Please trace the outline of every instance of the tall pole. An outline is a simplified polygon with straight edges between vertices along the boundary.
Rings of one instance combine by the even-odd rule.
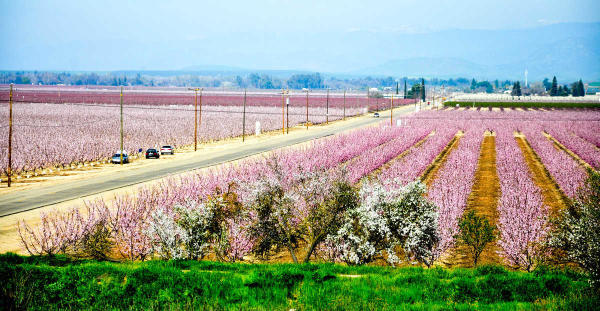
[[[285,134],[285,98],[284,100],[285,96],[284,90],[282,87],[282,93],[281,91],[282,97],[282,134]]]
[[[202,98],[203,88],[200,88],[199,106],[198,116],[199,114],[198,121],[198,127],[201,128],[202,120]]]
[[[367,98],[368,106],[368,110],[370,110],[370,99],[369,88],[367,85]]]
[[[194,150],[197,151],[197,138],[198,120],[198,104],[197,106],[198,100],[198,88],[196,88],[194,89],[195,93],[195,106],[194,104],[195,109],[194,128]]]
[[[422,94],[421,92],[422,96],[422,101],[423,103],[426,99],[425,85],[424,78],[422,78],[422,90],[421,88]]]
[[[391,105],[390,118],[390,126],[393,126],[393,102],[394,96],[392,93],[391,98],[391,103],[390,101]]]
[[[308,126],[309,120],[308,113],[309,97],[308,92],[310,91],[306,90],[306,128],[308,131]]]
[[[288,135],[289,133],[289,104],[290,98],[289,93],[289,89],[285,92],[289,94],[288,95],[286,99],[286,117],[287,121],[286,126],[286,131]]]
[[[245,125],[246,117],[245,119],[246,111],[246,99],[247,91],[245,88],[244,93],[243,110],[243,133],[242,137],[243,139],[243,143],[245,140]]]
[[[344,90],[344,94],[343,109],[343,120],[345,120],[346,103],[346,90]]]
[[[327,90],[326,106],[326,124],[328,124],[328,113],[329,97],[329,87]]]
[[[445,93],[444,90],[444,86],[442,83],[441,97],[440,101],[440,105],[443,105],[444,103],[444,97]],[[439,110],[439,107],[438,108]]]
[[[8,166],[7,175],[8,187],[12,186],[11,185],[12,163],[12,109],[12,105],[13,89],[13,85],[11,82],[10,86],[9,97],[9,125],[8,146]]]
[[[120,165],[123,165],[123,136],[124,138],[123,131],[123,88],[121,85],[120,94],[120,123],[121,127],[120,136],[120,153],[119,151],[120,157]]]
[[[194,151],[197,151],[197,142],[198,122],[198,91],[202,89],[198,88],[188,88],[188,90],[192,90],[195,92],[194,111]]]

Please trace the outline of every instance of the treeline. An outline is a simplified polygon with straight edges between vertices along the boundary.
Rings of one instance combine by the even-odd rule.
[[[404,83],[410,88],[421,83],[421,78],[370,77],[372,76],[347,78],[333,77],[326,77],[319,73],[301,74],[294,74],[286,78],[271,75],[263,73],[252,73],[245,75],[200,75],[189,73],[183,73],[179,75],[165,74],[164,76],[159,73],[151,72],[126,72],[86,73],[68,72],[13,71],[9,72],[0,72],[0,84],[7,84],[12,83],[16,84],[69,85],[97,85],[116,86],[120,85],[135,86],[173,86],[186,87],[191,86],[233,88],[278,89],[284,88],[297,89],[323,89],[327,88],[336,89],[345,89],[364,90],[368,88],[388,88],[393,91],[402,92]],[[449,79],[441,79],[434,78],[425,80],[428,85],[439,86],[461,89],[469,89],[469,80],[465,78]]]
[[[567,84],[563,85],[558,85],[556,76],[554,76],[551,83],[547,77],[543,81],[544,86],[550,96],[567,96],[571,95],[574,97],[578,97],[585,96],[585,89],[583,83],[581,79],[579,81],[572,83],[570,89]]]
[[[260,89],[279,89],[283,88],[298,89],[342,89],[365,90],[369,88],[378,88],[399,94],[403,92],[405,85],[409,86],[406,90],[410,98],[414,98],[414,94],[421,93],[420,87],[424,83],[431,86],[438,87],[444,86],[448,89],[473,93],[497,93],[511,90],[513,95],[519,94],[524,95],[577,96],[584,96],[585,90],[582,80],[568,85],[558,85],[556,77],[550,82],[547,78],[540,82],[534,82],[521,88],[521,82],[508,80],[502,81],[497,80],[492,81],[461,78],[440,79],[436,78],[426,79],[418,78],[370,77],[372,76],[343,78],[332,76],[325,76],[319,73],[293,74],[288,77],[275,76],[264,73],[251,73],[244,75],[223,75],[219,74],[203,75],[185,72],[170,72],[162,74],[158,72],[113,72],[99,73],[95,72],[81,73],[73,72],[9,71],[0,73],[0,84],[28,84],[59,85],[154,86],[169,86],[188,87],[192,86],[231,89],[249,88]],[[518,91],[515,86],[519,83]]]

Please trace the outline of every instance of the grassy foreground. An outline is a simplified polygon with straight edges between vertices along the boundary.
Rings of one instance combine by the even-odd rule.
[[[0,305],[9,310],[29,309],[36,310],[63,309],[177,309],[254,309],[277,310],[329,309],[338,310],[395,310],[400,309],[435,310],[484,308],[497,310],[548,309],[580,310],[593,309],[600,303],[600,299],[589,292],[586,276],[570,270],[539,269],[532,273],[509,271],[497,266],[484,266],[474,269],[451,269],[395,268],[368,266],[352,267],[329,264],[296,265],[290,264],[228,264],[205,261],[150,261],[138,263],[118,263],[87,261],[73,261],[65,257],[24,257],[9,253],[0,256]]]
[[[496,107],[519,108],[523,107],[532,108],[600,108],[600,103],[578,103],[556,102],[530,102],[524,101],[502,102],[476,102],[478,101],[460,102],[450,101],[444,103],[445,106],[450,107],[455,107],[457,104],[461,107],[473,107],[473,105],[476,107]]]

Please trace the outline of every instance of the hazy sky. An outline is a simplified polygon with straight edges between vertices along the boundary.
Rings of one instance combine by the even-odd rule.
[[[69,54],[70,45],[128,40],[146,43],[150,46],[169,45],[169,41],[190,41],[242,33],[260,33],[266,37],[274,36],[291,37],[303,34],[367,32],[404,33],[417,33],[453,29],[518,29],[565,22],[600,22],[600,0],[510,0],[444,1],[440,0],[378,1],[341,1],[337,0],[317,1],[251,1],[86,1],[82,0],[66,1],[40,1],[0,0],[0,69],[138,69],[142,68],[153,69],[151,64],[134,64],[129,68],[113,68],[117,66],[126,66],[127,62],[95,63],[93,58],[87,66],[80,60],[68,66],[37,58],[30,52],[43,53],[47,49],[60,53],[60,57],[81,57]],[[156,69],[165,69],[170,65],[157,62]],[[163,57],[177,57],[177,49],[173,49],[171,56],[167,52]],[[182,64],[173,61],[173,67]],[[115,47],[106,46],[107,51]],[[52,68],[61,66],[73,68]],[[95,50],[103,47],[94,46]]]

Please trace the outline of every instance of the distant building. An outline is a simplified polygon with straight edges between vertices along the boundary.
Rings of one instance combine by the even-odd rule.
[[[598,95],[600,92],[600,82],[592,82],[586,85],[586,95]]]

